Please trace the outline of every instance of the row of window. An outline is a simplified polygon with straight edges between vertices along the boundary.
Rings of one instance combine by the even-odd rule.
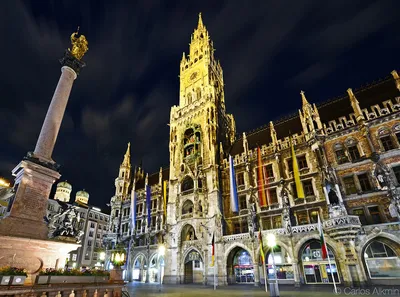
[[[351,138],[345,141],[344,146],[340,143],[335,144],[334,149],[336,157],[337,164],[343,164],[349,162],[358,162],[361,158],[359,150],[359,143]],[[379,141],[381,145],[381,149],[384,151],[389,151],[400,147],[400,130],[393,135],[392,136],[388,130],[383,130],[383,132],[379,133]]]
[[[375,205],[369,205],[361,207],[352,209],[351,213],[358,216],[362,225],[381,224],[387,221],[384,209],[379,206]],[[295,222],[292,222],[297,225],[301,225],[314,224],[318,222],[319,209],[310,209],[308,210],[303,210],[295,211],[294,216]],[[277,215],[273,216],[262,218],[262,229],[264,230],[277,229],[282,228],[282,219],[281,215]],[[241,220],[243,221],[233,223],[233,234],[237,234],[244,233],[248,232],[248,224],[247,220]]]
[[[350,195],[359,193],[364,192],[368,192],[374,190],[374,188],[371,181],[370,175],[367,173],[362,173],[360,174],[359,174],[342,177],[344,188],[346,195]],[[400,165],[392,167],[392,170],[396,179],[398,184],[400,184]]]
[[[263,176],[262,180],[264,181],[264,182],[271,178],[275,177],[273,168],[272,164],[269,164],[262,166]],[[300,155],[302,156],[297,156],[297,160],[299,169],[300,170],[308,168],[308,165],[307,160],[305,155]],[[244,176],[244,172],[240,172],[236,174],[237,184],[237,186],[244,186],[245,184]],[[289,159],[286,159],[286,164],[288,171],[289,172],[293,172],[293,163],[291,158],[287,158]]]

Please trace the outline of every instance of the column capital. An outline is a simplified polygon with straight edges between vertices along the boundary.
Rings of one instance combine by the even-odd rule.
[[[79,60],[71,54],[69,50],[65,50],[64,55],[59,61],[60,62],[62,66],[67,66],[70,68],[75,71],[76,75],[79,75],[80,71],[80,69],[86,66],[86,63],[80,60]]]

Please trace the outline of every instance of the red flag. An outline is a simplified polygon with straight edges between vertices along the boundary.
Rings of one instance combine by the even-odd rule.
[[[257,148],[258,166],[258,179],[257,177],[258,183],[258,193],[260,201],[260,206],[266,206],[267,204],[267,202],[264,187],[264,182],[262,166],[261,153],[261,151],[259,147]]]

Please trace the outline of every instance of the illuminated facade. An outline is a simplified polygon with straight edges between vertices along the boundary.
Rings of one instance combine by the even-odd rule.
[[[222,67],[214,57],[213,44],[200,16],[198,25],[191,37],[189,56],[183,55],[180,65],[180,92],[179,105],[172,107],[170,115],[170,167],[148,176],[141,167],[131,170],[129,145],[115,182],[116,192],[111,201],[110,233],[106,236],[111,249],[119,245],[130,247],[130,256],[126,265],[128,279],[140,281],[157,281],[161,272],[165,283],[213,283],[216,268],[218,285],[237,283],[264,283],[264,270],[260,261],[258,234],[261,229],[265,239],[268,233],[275,233],[277,244],[274,250],[279,282],[293,285],[333,283],[332,275],[339,284],[387,284],[400,278],[400,230],[399,226],[400,174],[400,78],[394,70],[389,77],[355,91],[347,90],[347,95],[319,105],[310,104],[303,91],[299,99],[299,113],[236,138],[234,117],[226,113]],[[239,202],[239,212],[233,213],[230,206],[229,154],[233,157]],[[289,132],[292,136],[305,198],[298,198],[294,184]],[[318,215],[322,219],[332,267],[322,258],[317,225]],[[260,207],[259,194],[257,150],[260,146],[264,188],[268,204]],[[151,223],[148,229],[145,193],[146,183],[151,187]],[[268,279],[274,278],[269,249],[264,242]],[[163,216],[163,180],[168,181],[167,218]],[[135,231],[132,227],[131,200],[135,191],[137,196]],[[210,266],[213,234],[215,238],[215,267]],[[167,247],[165,257],[158,257],[157,248],[162,242]]]
[[[48,219],[61,212],[67,207],[72,204],[79,213],[79,222],[74,222],[78,225],[75,227],[83,232],[81,243],[82,246],[69,254],[69,258],[67,263],[69,268],[90,267],[88,268],[97,267],[99,268],[104,267],[104,259],[100,259],[101,252],[105,252],[105,249],[103,245],[103,237],[108,231],[109,220],[110,216],[102,211],[101,209],[87,204],[88,202],[89,194],[85,191],[77,191],[74,202],[69,204],[72,188],[71,184],[64,182],[59,182],[57,185],[56,192],[53,199],[48,199],[47,212],[47,217]],[[60,220],[56,222],[55,226],[61,225],[63,222]]]

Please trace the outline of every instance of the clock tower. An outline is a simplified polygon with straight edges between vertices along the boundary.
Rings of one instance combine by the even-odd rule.
[[[214,233],[216,240],[222,235],[220,194],[221,190],[219,164],[221,154],[229,149],[235,138],[235,124],[233,116],[226,113],[224,93],[223,72],[219,61],[214,58],[214,47],[207,30],[199,13],[198,25],[191,37],[188,57],[184,52],[180,65],[180,82],[179,105],[171,107],[170,120],[170,172],[167,226],[171,235],[168,241],[171,251],[179,250],[179,253],[173,252],[165,258],[172,262],[167,267],[175,268],[169,272],[172,276],[175,271],[181,275],[189,275],[185,272],[191,262],[201,263],[205,282],[209,275],[208,266],[211,255],[210,244]]]

